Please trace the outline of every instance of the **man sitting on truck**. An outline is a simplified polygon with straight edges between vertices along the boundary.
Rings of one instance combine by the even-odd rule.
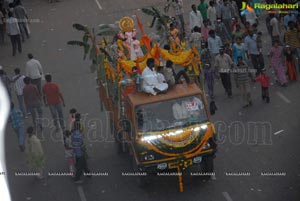
[[[145,93],[150,93],[154,95],[158,94],[157,93],[166,91],[168,88],[168,84],[162,82],[158,77],[157,73],[154,68],[155,64],[155,62],[153,58],[149,58],[147,61],[147,65],[145,69],[143,70],[142,75],[143,82],[142,87],[143,91],[147,92]]]

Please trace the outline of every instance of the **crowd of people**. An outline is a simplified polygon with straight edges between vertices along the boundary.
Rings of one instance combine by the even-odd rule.
[[[49,108],[52,118],[56,133],[62,131],[64,138],[66,156],[69,162],[75,157],[76,161],[68,164],[71,164],[70,168],[74,174],[74,178],[76,182],[80,182],[80,176],[87,171],[87,167],[83,136],[83,126],[80,115],[74,108],[70,110],[70,115],[68,128],[67,129],[63,113],[63,107],[65,107],[65,102],[59,86],[58,84],[52,81],[52,74],[44,74],[42,64],[29,53],[28,56],[28,60],[25,65],[25,70],[24,74],[19,67],[14,69],[15,76],[10,76],[6,74],[2,66],[0,66],[0,78],[8,93],[11,103],[10,122],[17,135],[19,148],[21,152],[26,151],[26,160],[30,168],[38,173],[38,177],[42,179],[44,175],[43,171],[45,162],[44,154],[40,140],[37,138],[36,134],[44,129],[43,122],[45,119],[43,106]],[[25,121],[31,114],[32,120],[28,125],[26,129]],[[14,101],[16,99],[18,103],[18,107],[15,106]],[[42,85],[42,78],[44,77],[46,82]],[[74,163],[76,168],[76,174],[74,170]],[[70,149],[72,149],[72,153],[70,156]],[[25,132],[29,135],[26,137]],[[13,91],[15,91],[15,97],[13,92]]]
[[[260,9],[255,9],[254,12],[249,12],[241,13],[236,1],[228,0],[212,0],[208,2],[201,0],[198,5],[195,4],[191,5],[191,10],[189,14],[189,23],[185,23],[179,15],[184,15],[183,0],[174,0],[172,2],[177,20],[176,26],[170,26],[170,34],[178,44],[185,40],[189,41],[191,46],[195,46],[201,55],[202,67],[202,84],[207,86],[205,88],[211,99],[214,100],[214,83],[215,79],[221,79],[222,84],[228,97],[232,99],[232,79],[243,98],[243,109],[252,105],[251,94],[251,82],[260,82],[262,89],[262,99],[269,103],[270,101],[268,90],[270,83],[270,76],[267,72],[267,67],[270,67],[274,73],[275,82],[280,86],[285,87],[292,81],[299,80],[299,63],[298,63],[300,43],[300,15],[297,10],[285,10],[280,12],[273,10],[267,13],[265,24],[267,32],[257,26],[263,22],[257,19],[265,17]],[[262,37],[270,38],[271,49],[265,49],[268,39],[263,42]],[[246,2],[251,6],[259,1],[250,0]],[[277,1],[267,1],[267,3],[273,3]],[[276,3],[283,3],[281,0]],[[268,59],[268,66],[265,64]],[[282,30],[283,25],[286,30]],[[180,33],[182,30],[184,34]]]
[[[12,55],[15,56],[17,52],[22,53],[22,42],[25,42],[26,37],[28,40],[30,37],[29,20],[26,9],[25,9],[20,0],[14,0],[16,1],[8,2],[0,2],[0,35],[1,43],[4,44],[6,34],[9,38],[11,42],[12,46]]]

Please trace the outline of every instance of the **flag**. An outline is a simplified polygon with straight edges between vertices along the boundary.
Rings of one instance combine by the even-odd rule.
[[[137,14],[136,13],[136,17],[139,28],[143,36],[145,34],[144,31],[143,26]]]

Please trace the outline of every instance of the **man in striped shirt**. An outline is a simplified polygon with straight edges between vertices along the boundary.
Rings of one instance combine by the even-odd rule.
[[[290,21],[288,22],[289,30],[286,31],[285,36],[285,43],[290,46],[292,50],[299,59],[300,57],[300,34],[296,28],[295,27],[295,23],[292,21]],[[296,70],[299,77],[299,66],[295,64]]]
[[[25,76],[20,74],[20,69],[18,68],[14,69],[15,75],[12,79],[15,84],[15,88],[17,99],[18,99],[19,107],[23,114],[23,117],[27,118],[26,113],[24,102],[23,87],[24,89],[25,85],[24,80]]]

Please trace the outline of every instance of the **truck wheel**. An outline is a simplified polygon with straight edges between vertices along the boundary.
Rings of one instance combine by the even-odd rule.
[[[137,185],[142,188],[146,187],[149,182],[148,179],[148,175],[142,176],[144,175],[136,175],[135,177],[134,175]],[[132,168],[134,173],[139,174],[139,173],[141,174],[143,173],[138,167],[134,158],[133,156],[132,158]]]

